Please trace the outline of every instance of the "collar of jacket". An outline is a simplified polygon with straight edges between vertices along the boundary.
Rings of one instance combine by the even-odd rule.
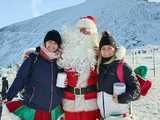
[[[115,59],[117,57],[113,56],[109,61],[102,63],[104,64],[108,64],[112,63]]]

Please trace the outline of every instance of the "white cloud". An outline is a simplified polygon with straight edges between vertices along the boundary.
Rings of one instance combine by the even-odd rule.
[[[32,15],[33,17],[37,17],[40,13],[40,7],[43,1],[44,0],[32,0]]]

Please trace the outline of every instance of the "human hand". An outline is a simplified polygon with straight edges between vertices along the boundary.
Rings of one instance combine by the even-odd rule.
[[[118,103],[118,96],[117,95],[113,95],[112,98],[112,99],[114,103]]]
[[[9,101],[6,99],[3,100],[2,101],[1,99],[0,104],[5,103],[7,103]]]

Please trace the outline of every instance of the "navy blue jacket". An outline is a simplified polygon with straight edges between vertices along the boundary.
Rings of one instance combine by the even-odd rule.
[[[109,64],[105,64],[101,63],[99,69],[99,78],[98,85],[99,91],[104,91],[109,94],[112,95],[113,95],[113,84],[121,81],[118,78],[116,71],[117,71],[117,67],[120,61],[116,60],[118,61],[113,61],[113,62]],[[131,68],[125,63],[123,65],[123,73],[124,79],[126,86],[126,92],[118,96],[118,102],[123,104],[124,103],[129,103],[131,101],[137,100],[140,96],[140,86],[138,80],[136,80],[135,75]]]
[[[37,57],[34,53],[30,54],[29,58],[24,61],[19,70],[14,81],[9,90],[7,94],[7,98],[8,100],[12,100],[13,96],[14,98],[18,92],[25,88],[24,97],[24,101],[23,99],[24,104],[32,108],[46,111],[50,111],[54,109],[57,105],[61,104],[63,96],[63,90],[59,88],[56,87],[56,82],[57,74],[59,71],[58,67],[55,60],[52,62],[49,61],[45,59],[39,55],[37,60],[35,64],[34,62]]]

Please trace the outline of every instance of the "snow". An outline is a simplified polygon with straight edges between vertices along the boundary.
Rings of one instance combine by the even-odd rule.
[[[82,16],[88,15],[92,15],[96,16],[97,20],[97,25],[99,32],[99,36],[103,30],[108,30],[112,32],[118,42],[122,44],[127,48],[131,48],[140,47],[150,44],[155,45],[160,44],[160,4],[154,4],[150,3],[145,0],[117,0],[104,0],[98,1],[100,0],[86,0],[86,2],[78,5],[63,9],[48,13],[42,16],[32,19],[13,24],[0,29],[0,52],[1,50],[0,59],[0,66],[6,66],[15,63],[21,63],[22,61],[21,57],[24,50],[30,47],[35,47],[42,43],[44,35],[48,30],[55,29],[62,31],[62,26],[66,24],[73,26],[78,19]]]

